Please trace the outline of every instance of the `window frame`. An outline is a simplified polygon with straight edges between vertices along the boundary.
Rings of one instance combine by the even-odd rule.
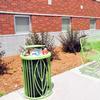
[[[94,0],[92,1],[100,2],[100,0]]]
[[[62,17],[62,30],[61,30],[62,32],[67,32],[67,30],[63,30],[63,19],[65,18],[65,19],[68,19],[69,20],[69,31],[71,30],[71,17],[66,17],[66,16]],[[66,26],[67,26],[67,25]],[[67,28],[67,27],[66,27]]]
[[[94,18],[90,18],[90,30],[92,30],[96,29],[96,19]],[[94,26],[93,27],[95,28],[91,28],[91,20],[94,20],[95,22]]]
[[[32,16],[26,15],[15,15],[14,18],[14,28],[15,34],[21,35],[24,34],[28,34],[32,31],[31,22],[31,18],[30,17]],[[21,32],[17,33],[16,28],[16,17],[29,18],[29,33],[25,32],[27,33],[23,33]]]
[[[48,5],[52,5],[53,0],[52,2],[52,0],[48,0]]]

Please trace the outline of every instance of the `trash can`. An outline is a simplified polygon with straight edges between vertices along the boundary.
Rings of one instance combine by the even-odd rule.
[[[24,83],[24,87],[25,95],[26,97],[31,99],[32,98],[37,99],[46,97],[51,94],[52,89],[51,78],[51,71],[50,60],[51,54],[48,50],[48,52],[45,52],[46,50],[44,45],[29,45],[31,46],[26,46],[24,50],[21,54],[20,56],[22,60],[22,62],[23,68],[22,66],[23,72]],[[31,54],[30,52],[31,50]]]

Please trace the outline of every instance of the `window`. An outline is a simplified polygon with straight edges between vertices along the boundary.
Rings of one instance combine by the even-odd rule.
[[[100,2],[100,0],[93,0],[99,2]]]
[[[70,18],[64,17],[62,17],[62,31],[66,31],[70,30],[71,26],[71,22]]]
[[[22,34],[31,32],[30,31],[30,17],[28,16],[15,16],[15,32],[18,34]]]
[[[92,18],[91,20],[90,18],[90,29],[96,29],[96,19]]]
[[[52,0],[48,0],[48,5],[52,5]]]

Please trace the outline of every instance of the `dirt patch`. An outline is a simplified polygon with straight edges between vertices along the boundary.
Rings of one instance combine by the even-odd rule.
[[[1,76],[0,77],[0,92],[4,93],[8,93],[19,88],[23,86],[22,76],[22,72],[21,68],[22,64],[21,66],[21,60],[19,56],[17,55],[18,56],[5,57],[4,60],[6,63],[10,63],[7,65],[8,71],[8,73]],[[76,55],[72,53],[65,53],[63,52],[59,49],[57,49],[57,52],[59,59],[55,60],[54,59],[51,63],[52,75],[55,75],[63,72],[67,70],[71,69],[80,65],[81,63],[81,58],[79,53],[76,54]]]

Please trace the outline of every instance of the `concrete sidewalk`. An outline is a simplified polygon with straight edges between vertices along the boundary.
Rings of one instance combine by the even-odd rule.
[[[76,69],[76,68],[70,71],[66,72],[65,72],[61,74],[57,75],[52,78],[53,83],[54,83],[53,93],[50,97],[43,99],[46,100],[100,100],[100,80],[99,80],[83,75],[82,76],[80,72],[79,74],[76,70],[78,70],[78,68]],[[19,90],[13,92],[0,98],[0,100],[28,100],[26,99],[25,98],[23,93],[23,89],[19,89]]]

